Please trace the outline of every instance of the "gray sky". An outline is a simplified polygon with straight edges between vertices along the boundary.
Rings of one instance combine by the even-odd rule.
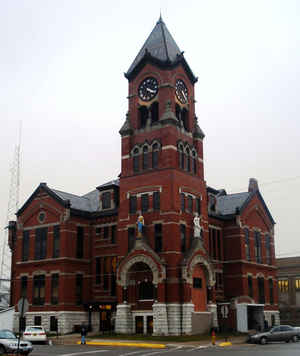
[[[300,173],[299,156],[300,103],[299,99],[300,79],[299,69],[300,57],[300,1],[294,0],[248,0],[145,1],[57,0],[1,0],[0,5],[0,120],[1,124],[0,155],[0,223],[5,225],[10,179],[9,168],[12,162],[14,147],[18,141],[18,126],[21,119],[23,124],[20,199],[20,207],[41,182],[47,182],[48,186],[80,195],[93,190],[96,186],[116,177],[120,171],[120,137],[118,132],[124,121],[127,108],[127,82],[124,75],[158,19],[160,11],[167,26],[198,79],[196,86],[196,110],[200,125],[206,135],[204,143],[205,173],[207,184],[216,188],[225,188],[228,193],[246,191],[250,176],[258,179],[261,192],[276,222],[276,256],[300,255],[300,243],[298,235]]]

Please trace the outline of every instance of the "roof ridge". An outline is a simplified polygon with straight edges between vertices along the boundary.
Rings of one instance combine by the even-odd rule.
[[[164,28],[164,22],[162,21],[160,21],[161,28],[163,39],[163,41],[165,48],[167,60],[170,61],[168,50],[167,44],[166,42],[166,38]]]
[[[75,194],[63,191],[56,189],[50,188],[52,191],[66,194],[71,195],[78,198],[84,198],[89,200],[88,198],[84,196],[80,196]]]

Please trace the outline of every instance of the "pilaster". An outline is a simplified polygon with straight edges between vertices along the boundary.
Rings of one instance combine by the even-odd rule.
[[[132,334],[133,332],[133,323],[131,311],[131,307],[128,303],[117,304],[116,320],[115,325],[115,332],[119,334]]]
[[[165,303],[154,303],[153,306],[153,334],[156,335],[168,335],[168,322],[167,307]]]
[[[192,334],[192,314],[194,311],[194,304],[192,303],[184,303],[182,306],[182,334],[186,334],[188,335]]]

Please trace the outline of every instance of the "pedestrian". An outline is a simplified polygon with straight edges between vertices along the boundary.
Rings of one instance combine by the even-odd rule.
[[[87,344],[86,343],[87,327],[83,324],[82,323],[80,332],[81,334],[81,344],[83,345]]]

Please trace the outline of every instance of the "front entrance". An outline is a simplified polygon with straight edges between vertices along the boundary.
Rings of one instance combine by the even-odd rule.
[[[136,316],[135,319],[135,326],[136,334],[143,334],[144,332],[144,320],[143,316]]]
[[[153,333],[153,316],[147,316],[147,333],[148,335],[152,335]]]
[[[99,331],[104,332],[109,332],[112,330],[111,321],[111,311],[109,310],[100,310],[99,313]]]

